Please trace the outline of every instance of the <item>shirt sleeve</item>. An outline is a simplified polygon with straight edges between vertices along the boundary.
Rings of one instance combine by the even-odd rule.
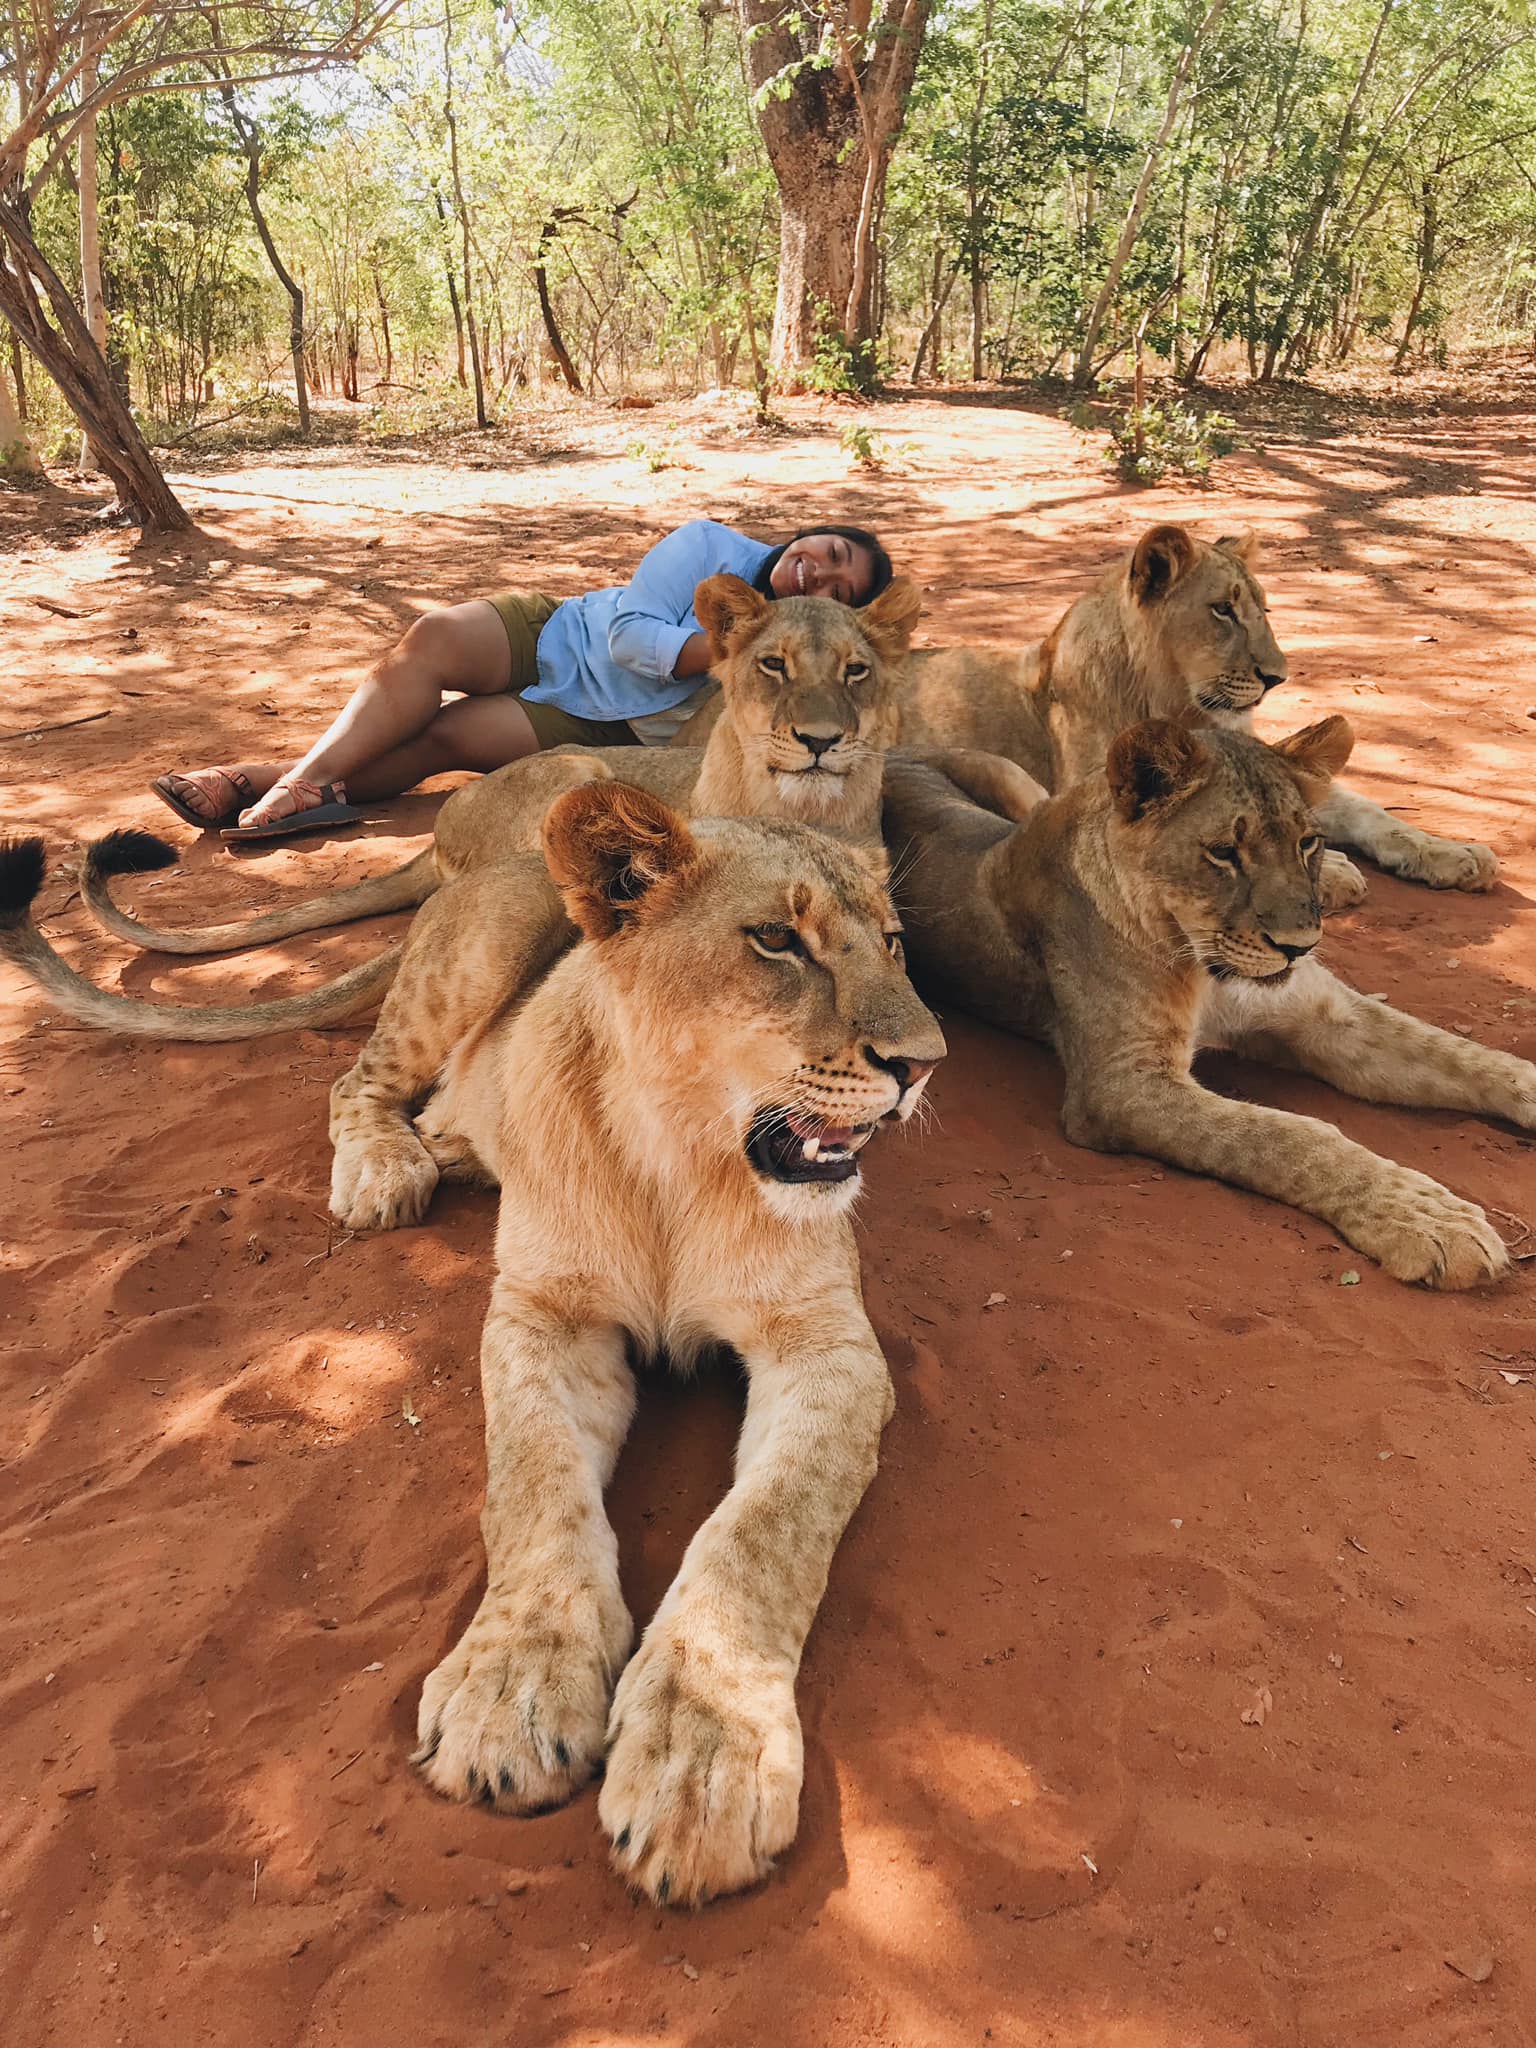
[[[659,681],[670,680],[684,644],[699,629],[692,615],[693,595],[698,583],[711,572],[710,521],[694,521],[682,526],[655,544],[641,560],[613,615],[608,630],[608,652],[613,662],[637,675]]]

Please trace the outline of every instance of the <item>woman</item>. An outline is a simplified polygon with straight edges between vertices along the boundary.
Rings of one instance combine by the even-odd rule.
[[[699,519],[674,531],[647,552],[629,584],[560,602],[536,592],[514,591],[425,613],[373,669],[317,744],[295,763],[246,763],[160,776],[152,788],[186,822],[236,840],[276,838],[350,821],[359,815],[346,796],[373,802],[450,769],[487,772],[534,751],[567,742],[597,745],[665,742],[708,694],[709,644],[692,612],[693,591],[708,576],[729,570],[771,597],[819,596],[864,606],[892,581],[891,560],[875,535],[856,527],[816,525],[773,547],[716,522]],[[445,707],[446,691],[464,693]]]

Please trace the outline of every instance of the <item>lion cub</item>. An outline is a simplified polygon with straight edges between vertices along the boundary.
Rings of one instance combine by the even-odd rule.
[[[1420,1174],[1380,1158],[1320,1120],[1228,1100],[1202,1089],[1189,1070],[1199,1044],[1291,1065],[1365,1100],[1478,1111],[1536,1130],[1536,1066],[1430,1026],[1346,987],[1310,956],[1320,936],[1318,889],[1323,846],[1313,813],[1352,749],[1349,725],[1336,716],[1271,746],[1245,735],[1153,719],[1116,738],[1103,769],[1043,804],[1016,828],[965,800],[929,767],[894,763],[887,773],[886,834],[901,869],[907,944],[918,982],[995,1024],[1054,1045],[1067,1072],[1062,1127],[1073,1142],[1104,1150],[1133,1150],[1264,1193],[1320,1217],[1397,1278],[1450,1289],[1474,1286],[1506,1271],[1508,1252],[1482,1211]]]
[[[558,799],[543,828],[547,868],[582,939],[526,994],[537,856],[449,883],[425,909],[378,1032],[435,1092],[417,1128],[346,1080],[337,1085],[334,1129],[343,1206],[411,1155],[501,1182],[495,1276],[481,1352],[487,1439],[487,1591],[460,1641],[425,1681],[416,1760],[440,1793],[526,1814],[569,1798],[608,1757],[599,1811],[619,1871],[654,1902],[687,1905],[755,1883],[794,1837],[803,1765],[794,1679],[838,1539],[872,1476],[892,1397],[886,1366],[863,1307],[851,1221],[864,1148],[881,1123],[910,1116],[945,1042],[908,983],[889,897],[854,854],[804,827],[763,821],[687,821],[650,794],[602,780]],[[696,1535],[635,1656],[603,1495],[634,1407],[631,1352],[685,1365],[722,1343],[743,1359],[751,1387],[732,1488]],[[431,919],[440,943],[416,944]]]

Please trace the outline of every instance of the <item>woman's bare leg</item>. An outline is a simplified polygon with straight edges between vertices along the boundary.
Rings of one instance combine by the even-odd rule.
[[[348,795],[365,802],[399,793],[436,774],[459,770],[489,772],[539,749],[538,739],[522,705],[512,696],[484,698],[466,697],[443,708],[423,732],[346,777]]]
[[[320,740],[292,765],[239,764],[263,800],[240,815],[242,824],[264,822],[303,807],[287,784],[296,777],[315,784],[345,780],[364,800],[396,792],[443,768],[480,765],[478,761],[451,759],[454,728],[421,747],[439,717],[444,691],[462,691],[468,699],[493,700],[507,692],[511,679],[511,655],[505,627],[491,603],[481,600],[436,610],[421,617],[369,674]],[[505,699],[504,716],[495,722],[502,739],[511,743],[495,765],[536,748],[537,742],[525,715],[513,699]],[[217,778],[205,772],[186,779],[185,799],[212,817],[223,815]],[[474,734],[476,751],[483,754],[490,734]]]

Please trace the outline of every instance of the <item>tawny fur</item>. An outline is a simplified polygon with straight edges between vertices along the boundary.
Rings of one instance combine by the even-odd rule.
[[[1497,1278],[1509,1263],[1503,1243],[1481,1210],[1422,1175],[1380,1158],[1323,1121],[1227,1100],[1202,1089],[1189,1072],[1197,1046],[1221,1046],[1300,1069],[1367,1100],[1468,1110],[1536,1129],[1536,1066],[1437,1029],[1349,989],[1307,954],[1319,937],[1321,846],[1314,812],[1348,753],[1349,727],[1335,718],[1271,748],[1246,735],[1152,720],[1121,736],[1103,768],[1040,806],[1027,824],[1013,829],[967,801],[930,768],[892,763],[885,816],[917,985],[1007,1029],[1053,1044],[1066,1070],[1063,1127],[1071,1140],[1103,1150],[1133,1150],[1252,1189],[1314,1214],[1399,1279],[1459,1289]]]
[[[514,859],[515,887],[494,888],[489,870],[448,885],[417,921],[397,991],[367,1052],[333,1093],[336,1214],[355,1224],[407,1221],[424,1207],[440,1160],[501,1183],[495,1279],[481,1353],[487,1440],[487,1591],[462,1638],[425,1681],[415,1758],[436,1790],[523,1813],[564,1801],[607,1759],[599,1812],[620,1874],[654,1902],[686,1905],[757,1882],[795,1835],[803,1765],[794,1680],[838,1538],[871,1477],[892,1398],[887,1370],[862,1305],[846,1184],[795,1188],[763,1181],[745,1151],[754,1114],[782,1104],[833,1124],[909,1115],[944,1042],[902,973],[886,894],[853,855],[799,826],[686,821],[647,795],[604,782],[565,796],[549,813],[547,854],[583,940],[546,973],[527,955],[524,907],[541,894],[533,856]],[[602,1496],[633,1410],[630,1350],[686,1366],[718,1343],[738,1351],[751,1383],[732,1489],[698,1532],[636,1655]],[[809,956],[761,957],[747,934],[781,926]],[[407,1099],[433,1091],[416,1129]],[[427,944],[429,919],[453,923]]]
[[[1259,550],[1251,535],[1206,543],[1177,525],[1149,528],[1129,555],[1070,607],[1043,643],[1017,650],[964,647],[912,653],[899,731],[903,746],[987,749],[1010,758],[1055,792],[1101,767],[1115,736],[1138,721],[1195,712],[1230,730],[1250,732],[1254,708],[1270,688],[1286,679],[1289,666],[1271,631],[1265,594],[1255,572]],[[1497,861],[1488,847],[1442,839],[1406,823],[1365,798],[1334,787],[1318,806],[1320,828],[1331,844],[1360,852],[1390,872],[1437,887],[1485,890],[1496,880]],[[1342,908],[1364,895],[1364,880],[1350,863],[1335,855],[1325,867],[1324,908]]]
[[[537,851],[543,814],[559,794],[588,780],[616,775],[696,815],[787,817],[810,823],[883,861],[879,824],[880,765],[895,732],[900,658],[906,653],[922,601],[914,584],[898,580],[860,612],[824,599],[788,599],[772,604],[736,577],[721,575],[698,586],[697,615],[710,638],[722,709],[707,742],[696,748],[562,747],[512,763],[455,791],[437,815],[434,844],[395,871],[240,922],[173,930],[149,925],[111,901],[110,878],[160,860],[122,857],[117,834],[87,850],[81,892],[90,911],[114,934],[149,950],[183,953],[231,952],[390,910],[418,906],[446,881],[521,851]],[[817,762],[805,740],[831,741]],[[160,845],[148,834],[134,834],[140,849]]]

